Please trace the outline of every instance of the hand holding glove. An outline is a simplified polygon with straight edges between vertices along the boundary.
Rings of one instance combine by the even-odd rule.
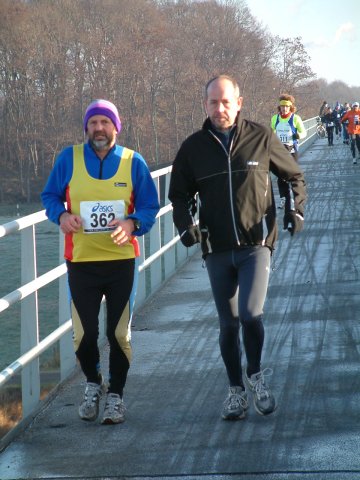
[[[286,212],[284,216],[284,230],[288,230],[292,236],[296,233],[300,232],[303,228],[304,223],[304,219],[302,215],[299,213],[293,210]]]
[[[197,243],[200,243],[201,238],[201,234],[199,228],[195,225],[191,225],[185,230],[180,234],[180,239],[183,245],[188,248],[192,246]]]

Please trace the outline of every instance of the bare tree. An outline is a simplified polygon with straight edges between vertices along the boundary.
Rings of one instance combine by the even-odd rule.
[[[279,79],[278,90],[279,93],[293,90],[297,85],[315,77],[309,65],[310,61],[310,58],[303,45],[300,37],[282,39],[281,37],[276,37],[277,44],[273,64],[275,71],[277,74]]]
[[[346,87],[341,81],[331,84],[315,79],[309,65],[309,58],[300,38],[286,39],[271,36],[252,16],[244,0],[86,0],[0,0],[0,114],[3,127],[0,134],[0,200],[36,201],[58,152],[65,145],[84,141],[82,120],[86,106],[96,98],[106,98],[118,105],[123,127],[118,141],[141,152],[149,164],[164,164],[172,161],[181,141],[193,131],[201,127],[205,116],[203,104],[203,86],[209,78],[221,73],[231,74],[238,80],[244,100],[243,115],[267,125],[276,107],[279,92],[286,90],[295,96],[303,117],[316,115],[321,98],[353,101],[360,95],[359,89]]]

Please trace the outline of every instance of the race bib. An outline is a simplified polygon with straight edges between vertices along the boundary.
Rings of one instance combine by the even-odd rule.
[[[84,201],[80,202],[80,214],[83,224],[83,231],[88,234],[95,233],[102,233],[111,231],[115,229],[115,226],[109,226],[110,222],[115,219],[124,219],[125,202],[122,200],[111,200],[107,201]]]
[[[276,133],[281,142],[285,144],[293,144],[292,137],[293,133],[291,127],[288,123],[283,123],[279,122],[279,123],[276,127]]]

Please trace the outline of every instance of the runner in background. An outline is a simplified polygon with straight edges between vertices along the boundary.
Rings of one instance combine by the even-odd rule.
[[[343,143],[349,145],[349,140],[348,127],[349,121],[347,118],[342,124],[342,129]],[[345,114],[346,113],[351,110],[351,107],[349,103],[345,101],[343,109],[341,113],[341,117],[340,122],[341,122],[343,117]]]
[[[326,108],[325,114],[323,117],[323,121],[325,125],[327,133],[328,143],[329,146],[333,146],[334,132],[335,123],[334,120],[334,113],[330,106]]]
[[[298,162],[298,153],[299,139],[302,139],[306,137],[307,133],[302,120],[300,116],[295,113],[296,111],[295,100],[293,96],[288,94],[281,94],[279,98],[278,113],[271,118],[271,127],[285,147],[290,153],[296,162]],[[291,208],[291,189],[289,183],[278,177],[278,186],[280,198],[280,203],[278,208]]]
[[[360,117],[359,102],[354,102],[352,105],[352,109],[346,113],[344,115],[341,120],[342,123],[345,123],[348,119],[348,132],[350,140],[350,147],[353,159],[353,164],[357,164],[356,153],[356,147],[358,151],[358,159],[360,159]]]
[[[341,137],[341,133],[342,129],[341,122],[342,105],[338,102],[337,101],[334,109],[332,113],[333,115],[334,126],[336,138],[339,140]]]

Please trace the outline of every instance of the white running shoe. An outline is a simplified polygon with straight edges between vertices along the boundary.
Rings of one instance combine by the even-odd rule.
[[[271,391],[267,385],[265,381],[265,377],[270,375],[274,372],[270,368],[266,368],[259,372],[254,374],[249,378],[245,374],[245,380],[247,385],[253,394],[253,398],[255,410],[261,415],[267,415],[272,413],[276,408],[276,404],[275,399]]]
[[[105,390],[105,386],[102,378],[102,382],[100,385],[95,383],[88,382],[86,385],[83,401],[79,407],[79,415],[82,420],[89,421],[93,421],[97,419],[99,412],[99,405],[100,399],[103,394]]]
[[[114,424],[123,423],[125,420],[125,405],[123,399],[118,394],[114,393],[108,393],[106,398],[106,402],[102,422],[102,424]]]
[[[247,393],[239,386],[229,387],[228,396],[224,402],[222,412],[222,418],[225,420],[234,420],[243,419],[245,416],[245,412],[248,407]]]

